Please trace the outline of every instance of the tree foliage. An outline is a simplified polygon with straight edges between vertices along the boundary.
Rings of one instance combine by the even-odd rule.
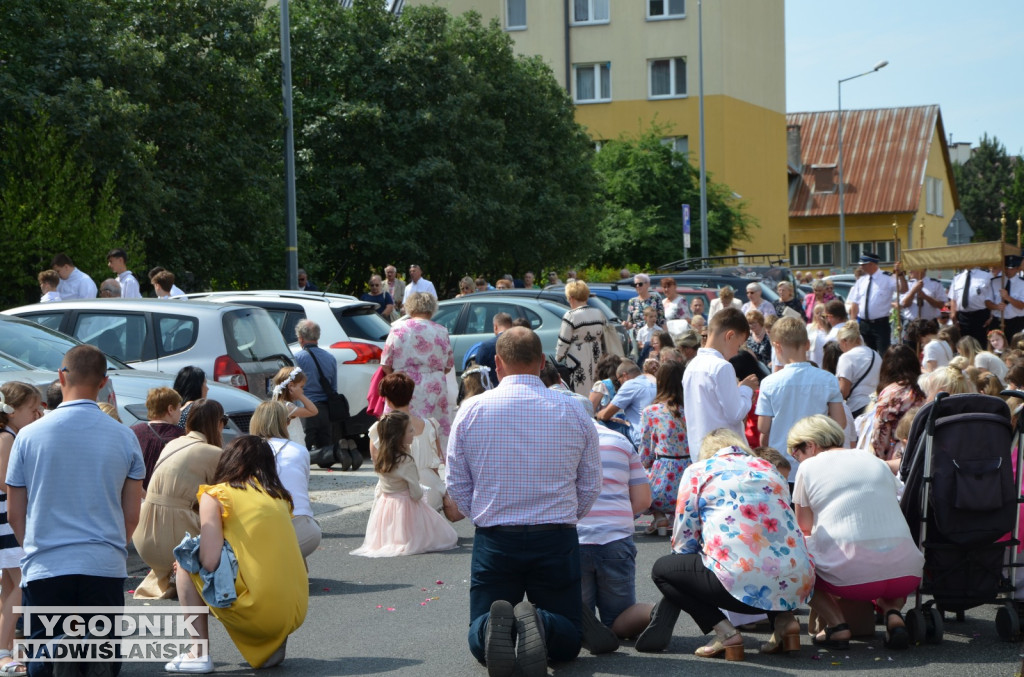
[[[144,259],[129,262],[139,273],[158,263],[174,270],[180,279],[193,278],[196,286],[212,281],[244,285],[283,282],[283,258],[284,239],[281,201],[280,94],[277,64],[265,62],[277,37],[261,29],[266,5],[259,0],[7,0],[0,21],[0,119],[43,114],[65,133],[76,153],[76,161],[92,175],[97,191],[113,175],[113,191],[124,213],[114,232],[123,243],[138,238],[145,246]],[[269,255],[274,243],[280,248],[277,256]],[[75,252],[76,260],[89,253]]]
[[[1011,159],[1002,143],[994,136],[990,138],[986,133],[966,163],[952,165],[960,202],[960,209],[975,234],[972,239],[977,242],[999,240],[1002,228],[1000,220],[1003,211],[1007,209],[1008,196],[1013,182]],[[1015,236],[1015,224],[1011,230],[1008,223],[1006,240],[1013,241]],[[1008,222],[1013,220],[1008,216]]]
[[[681,204],[689,204],[691,209],[691,254],[700,251],[700,200],[699,173],[684,154],[676,152],[661,140],[671,131],[654,123],[637,138],[625,137],[605,143],[595,159],[605,216],[597,228],[602,254],[600,262],[609,265],[620,265],[624,261],[642,262],[650,266],[683,257]],[[711,181],[710,174],[707,183],[709,250],[712,255],[725,251],[734,240],[741,239],[754,224],[752,217],[746,214],[728,186]]]
[[[8,122],[3,128],[0,137],[4,139],[0,152],[0,241],[10,244],[4,247],[5,282],[0,301],[5,306],[35,302],[39,298],[37,272],[49,268],[53,255],[59,252],[70,252],[77,266],[97,279],[107,276],[106,253],[115,246],[124,246],[130,255],[138,248],[118,240],[116,233],[120,212],[114,194],[114,176],[107,175],[97,190],[93,185],[92,172],[80,166],[76,159],[77,149],[68,145],[62,131],[50,125],[44,116],[29,123]]]
[[[594,250],[592,230],[596,217],[590,140],[573,119],[570,100],[540,60],[516,57],[509,38],[496,23],[484,27],[476,14],[453,18],[437,7],[407,8],[398,19],[374,3],[357,3],[348,11],[332,0],[301,0],[292,4],[293,49],[299,217],[316,248],[313,258],[327,276],[340,275],[342,286],[359,286],[371,270],[393,262],[418,262],[441,289],[468,272],[495,274],[578,260]]]

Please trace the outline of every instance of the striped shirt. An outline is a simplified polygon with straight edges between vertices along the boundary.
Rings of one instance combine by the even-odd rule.
[[[495,388],[467,401],[461,406],[452,428],[447,451],[447,485],[449,494],[459,508],[478,528],[505,525],[574,524],[589,511],[602,487],[598,434],[592,421],[580,404],[560,393],[547,389],[536,375],[506,375]]]
[[[580,545],[600,545],[631,537],[634,531],[634,516],[629,492],[631,487],[648,484],[647,476],[636,451],[624,436],[603,426],[595,424],[599,434],[603,482],[601,491],[591,510],[577,525]]]

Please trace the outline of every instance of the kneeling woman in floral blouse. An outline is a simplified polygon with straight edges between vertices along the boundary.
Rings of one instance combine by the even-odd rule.
[[[659,651],[667,647],[680,609],[690,614],[704,633],[715,630],[715,639],[695,652],[697,656],[712,657],[724,654],[727,660],[743,660],[743,640],[734,626],[726,619],[721,609],[750,614],[766,612],[775,629],[768,643],[761,646],[762,653],[800,650],[799,625],[791,611],[809,600],[815,581],[813,565],[790,503],[788,484],[769,462],[753,455],[741,437],[728,429],[717,429],[702,441],[700,460],[686,469],[680,484],[672,546],[674,552],[659,559],[653,567],[652,579],[664,596],[653,611],[650,625],[636,640],[637,651]]]

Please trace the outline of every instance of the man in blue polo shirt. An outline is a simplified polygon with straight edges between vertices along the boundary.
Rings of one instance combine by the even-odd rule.
[[[23,605],[29,608],[51,606],[69,609],[86,606],[123,606],[128,544],[139,519],[145,465],[137,438],[131,430],[103,413],[95,402],[106,380],[106,358],[97,348],[83,344],[66,352],[59,375],[64,400],[53,413],[18,432],[13,446],[6,478],[8,489],[8,520],[25,553],[22,563]],[[48,634],[43,622],[32,624],[32,639],[48,639],[61,631],[62,621]],[[54,663],[29,662],[29,676],[42,677],[51,674]],[[109,673],[117,675],[120,665],[111,663]]]
[[[606,407],[596,414],[597,420],[608,421],[621,410],[625,419],[629,424],[628,436],[636,448],[640,445],[640,426],[642,410],[652,403],[657,393],[656,383],[650,378],[642,373],[639,367],[630,360],[624,360],[616,370],[616,377],[621,383],[620,388],[611,401]]]

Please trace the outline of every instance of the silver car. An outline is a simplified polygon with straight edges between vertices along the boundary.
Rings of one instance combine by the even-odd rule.
[[[57,373],[65,353],[81,342],[26,320],[0,315],[0,383],[8,381],[22,381],[35,386],[44,398],[48,385],[57,379]],[[116,406],[122,421],[128,426],[147,420],[146,397],[150,389],[160,387],[173,387],[174,376],[158,372],[137,370],[108,356],[108,383],[100,393],[100,401],[106,401]],[[208,398],[220,402],[230,420],[224,431],[226,441],[239,434],[248,432],[249,422],[260,399],[237,388],[210,381]]]
[[[507,290],[501,291],[473,293],[462,297],[441,301],[433,321],[445,327],[448,331],[453,348],[456,372],[462,373],[467,351],[477,343],[493,338],[493,317],[500,312],[508,313],[513,319],[526,318],[541,340],[545,353],[554,354],[557,347],[557,340],[562,318],[569,309],[563,293],[534,290]],[[626,355],[632,350],[632,341],[611,309],[601,301],[592,296],[588,301],[589,305],[599,308],[619,333]]]
[[[267,312],[256,308],[191,301],[163,301],[155,299],[95,299],[29,305],[2,311],[7,315],[21,317],[95,346],[109,356],[134,366],[174,375],[185,366],[199,367],[214,381],[236,387],[263,398],[269,395],[268,383],[280,368],[293,365],[291,353]]]

